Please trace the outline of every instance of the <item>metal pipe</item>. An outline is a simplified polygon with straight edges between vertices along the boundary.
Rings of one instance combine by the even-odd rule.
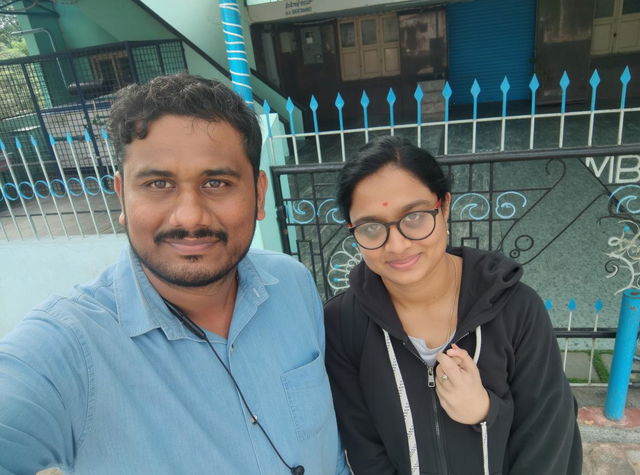
[[[245,101],[248,106],[253,108],[253,95],[250,80],[251,76],[246,51],[239,7],[236,0],[219,0],[219,4],[226,48],[226,51],[231,75],[232,87]]]
[[[27,34],[45,33],[48,37],[54,54],[58,52],[57,51],[52,35],[48,29],[40,27],[42,28],[36,28],[24,30],[14,31],[10,33],[13,36],[23,36]],[[59,59],[56,55],[56,62],[63,82],[65,87],[67,87],[67,82],[64,75],[63,70],[59,61]]]
[[[623,294],[611,368],[604,410],[604,414],[608,419],[619,420],[624,416],[624,412],[632,367],[640,323],[640,289],[627,289]]]

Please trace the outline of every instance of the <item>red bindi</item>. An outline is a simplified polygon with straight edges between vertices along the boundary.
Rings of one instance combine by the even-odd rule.
[[[385,207],[388,206],[388,202],[384,202],[381,204]]]

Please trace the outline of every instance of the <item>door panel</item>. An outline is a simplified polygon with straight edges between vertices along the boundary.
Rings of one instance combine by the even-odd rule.
[[[639,39],[640,35],[640,16],[634,15],[636,18],[622,19],[620,22],[615,39],[614,48],[614,52],[634,51],[640,49],[640,43]]]
[[[359,78],[360,74],[360,60],[359,55],[357,51],[346,51],[342,53],[341,61],[342,59],[342,76],[343,80],[355,79]]]
[[[376,49],[363,50],[363,72],[362,77],[370,77],[379,76],[381,72],[380,69],[380,60],[377,47]]]
[[[400,73],[399,49],[396,47],[389,48],[384,48],[384,68],[383,75],[394,75]]]
[[[613,22],[611,21],[594,23],[592,40],[591,53],[594,54],[605,54],[611,50],[612,44]]]

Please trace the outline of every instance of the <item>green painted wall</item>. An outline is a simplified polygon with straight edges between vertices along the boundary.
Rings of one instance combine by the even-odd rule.
[[[61,15],[59,22],[62,28],[69,48],[79,48],[115,42],[166,39],[172,39],[176,37],[131,0],[83,0],[73,4],[63,5],[57,4],[56,8]]]
[[[178,31],[204,51],[212,58],[228,70],[228,64],[226,53],[219,6],[217,1],[209,0],[189,0],[184,2],[177,9],[175,0],[142,0],[146,5],[174,27]],[[238,1],[240,7],[243,27],[245,33],[247,53],[250,66],[255,69],[255,64],[253,50],[250,39],[246,8],[243,7],[243,0]]]
[[[67,46],[57,18],[53,16],[31,16],[19,15],[19,22],[22,30],[42,28],[47,32],[28,33],[23,35],[30,55],[44,55],[66,50]],[[39,79],[40,84],[33,87],[39,87],[43,94],[42,97],[43,101],[40,105],[41,109],[68,102],[69,96],[66,90],[66,85],[69,81],[70,71],[66,70],[63,62],[52,60],[41,63],[37,71],[31,71],[31,76]]]
[[[112,43],[119,40],[104,29],[83,11],[86,2],[74,4],[60,4],[56,5],[56,10],[61,14],[58,22],[63,33],[65,41],[69,49]]]
[[[186,45],[184,47],[187,66],[190,73],[217,80],[222,82],[231,87],[230,79],[224,75],[193,49]]]
[[[214,0],[189,0],[184,3],[184,8],[176,8],[174,0],[142,0],[145,4],[227,70],[229,69],[225,45],[219,5]],[[257,78],[252,77],[251,82],[255,94],[259,97],[268,101],[272,109],[288,120],[289,116],[286,110],[286,99]],[[242,0],[238,0],[244,32],[248,59],[251,68],[255,69],[254,54],[249,31],[248,13]],[[221,74],[214,72],[212,67],[196,60],[191,55],[188,59],[189,72],[221,80]],[[302,112],[296,108],[293,115],[296,131],[303,131]]]
[[[18,15],[18,19],[22,30],[41,28],[45,28],[51,35],[51,41],[47,33],[42,33],[28,34],[24,35],[30,55],[47,54],[57,51],[61,51],[67,48],[66,43],[58,22],[58,18],[51,16],[35,16],[29,17],[25,15]],[[23,2],[17,2],[17,8],[21,7]]]

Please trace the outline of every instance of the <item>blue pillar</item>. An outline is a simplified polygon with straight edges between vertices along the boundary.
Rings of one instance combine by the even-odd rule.
[[[610,375],[604,411],[606,417],[613,420],[618,420],[623,417],[638,333],[640,325],[640,289],[628,289],[623,294]]]
[[[221,15],[227,55],[230,69],[233,89],[243,98],[249,107],[253,108],[253,98],[252,89],[250,83],[250,71],[244,42],[243,29],[241,23],[239,7],[236,0],[219,0],[219,4]]]

